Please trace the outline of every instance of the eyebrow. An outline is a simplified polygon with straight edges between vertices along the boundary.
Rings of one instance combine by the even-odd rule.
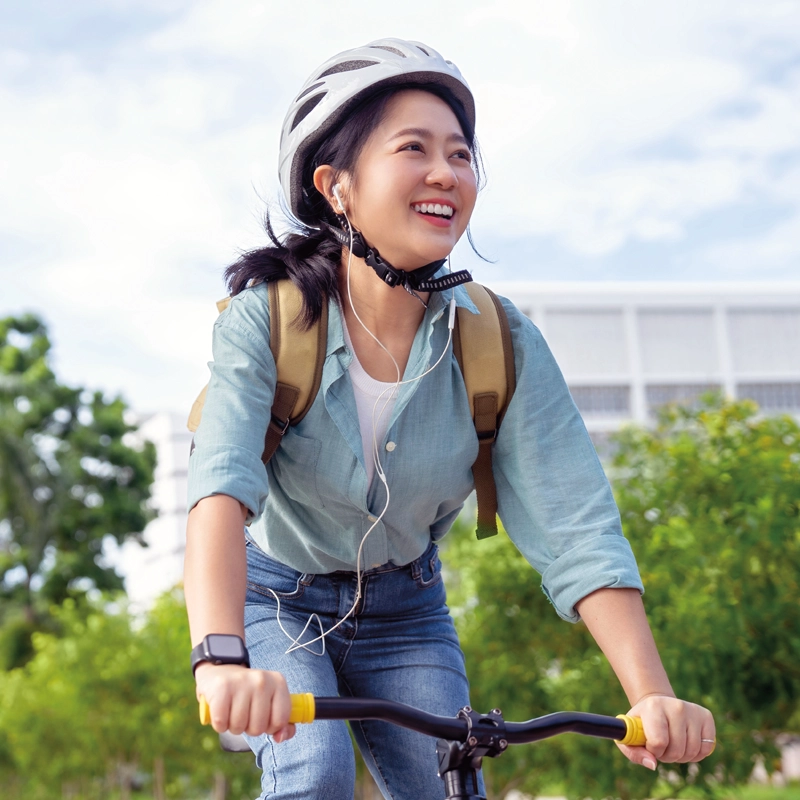
[[[430,130],[422,128],[406,128],[392,135],[387,141],[390,141],[407,136],[415,136],[419,138],[433,138],[434,134]],[[447,142],[457,142],[469,146],[468,140],[461,134],[452,133],[447,138]]]

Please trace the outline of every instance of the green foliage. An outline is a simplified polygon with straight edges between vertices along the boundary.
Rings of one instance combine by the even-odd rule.
[[[646,590],[646,607],[662,657],[678,696],[709,706],[715,715],[720,743],[715,754],[697,768],[662,766],[659,776],[627,763],[610,743],[567,736],[505,755],[487,768],[496,795],[513,786],[534,792],[559,783],[570,797],[641,798],[661,794],[673,797],[689,786],[711,793],[746,780],[758,758],[772,766],[777,755],[775,736],[782,731],[800,731],[800,606],[797,601],[800,572],[800,429],[792,418],[758,418],[754,405],[709,398],[701,409],[668,408],[655,430],[627,429],[619,437],[611,473],[625,532],[636,553]],[[627,703],[609,667],[583,625],[562,624],[540,590],[532,571],[505,536],[476,543],[468,525],[450,535],[445,558],[453,577],[451,593],[477,708],[501,707],[508,718],[524,718],[564,708],[614,714],[627,711]]]
[[[120,542],[129,537],[138,537],[153,513],[146,508],[155,464],[155,450],[151,442],[136,448],[126,440],[136,427],[125,421],[125,405],[121,399],[106,400],[101,393],[61,385],[48,364],[51,347],[44,324],[34,316],[0,319],[0,602],[0,623],[8,627],[0,633],[0,668],[20,665],[31,653],[30,633],[48,627],[48,606],[82,594],[88,589],[114,590],[123,588],[120,577],[100,559],[104,537],[110,536]]]
[[[233,788],[230,797],[254,797],[258,781],[252,758],[221,753],[215,732],[199,725],[192,675],[188,663],[190,641],[183,596],[174,593],[163,596],[144,621],[135,621],[123,608],[93,606],[88,613],[69,599],[56,613],[62,636],[38,632],[34,637],[35,656],[23,667],[0,674],[0,784],[14,788],[9,800],[59,796],[65,790],[85,799],[106,797],[137,775],[149,778],[156,759],[164,759],[167,797],[194,797],[209,789],[217,773],[226,773]]]

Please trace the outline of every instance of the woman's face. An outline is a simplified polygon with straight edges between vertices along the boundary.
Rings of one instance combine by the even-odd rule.
[[[345,206],[353,226],[362,232],[367,242],[378,250],[383,258],[399,268],[411,270],[447,256],[465,231],[476,201],[477,181],[471,163],[471,153],[456,116],[447,104],[436,96],[422,90],[403,90],[390,98],[384,120],[372,133],[357,161],[352,181],[343,180]]]

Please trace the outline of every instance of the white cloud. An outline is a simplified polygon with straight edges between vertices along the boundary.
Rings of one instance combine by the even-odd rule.
[[[548,237],[579,257],[613,254],[632,241],[681,243],[696,220],[737,203],[758,202],[783,207],[785,220],[766,233],[706,250],[709,263],[756,278],[760,269],[785,270],[798,261],[799,179],[775,160],[800,151],[800,75],[773,75],[798,48],[792,33],[800,29],[800,3],[675,0],[669,3],[589,2],[407,2],[401,13],[367,0],[346,3],[201,0],[172,8],[167,21],[148,34],[128,36],[99,63],[76,48],[32,54],[18,47],[0,52],[9,79],[0,90],[0,117],[15,122],[0,129],[0,240],[15,241],[20,261],[5,265],[5,310],[35,303],[54,324],[60,363],[76,380],[122,388],[140,404],[184,406],[204,376],[214,299],[221,293],[220,271],[241,248],[261,240],[259,195],[275,198],[278,131],[287,104],[312,69],[332,53],[388,34],[424,40],[458,63],[475,91],[490,183],[475,220],[477,235]],[[142,392],[147,376],[160,368],[166,377]],[[114,360],[114,349],[126,352],[127,365]],[[109,347],[91,345],[101,335]]]

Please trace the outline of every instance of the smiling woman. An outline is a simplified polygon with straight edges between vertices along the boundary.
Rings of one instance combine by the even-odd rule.
[[[185,587],[194,649],[192,656],[198,695],[207,699],[215,729],[245,732],[262,771],[262,798],[353,798],[354,764],[349,734],[341,721],[296,730],[289,722],[289,691],[399,700],[447,717],[470,703],[464,660],[446,604],[437,547],[474,487],[472,468],[479,447],[465,385],[452,345],[455,314],[481,314],[462,284],[472,279],[466,271],[450,273],[444,265],[469,224],[480,183],[473,95],[457,68],[428,45],[390,38],[334,56],[313,73],[288,110],[280,145],[280,180],[296,229],[280,239],[267,224],[272,245],[246,254],[226,272],[233,298],[215,326],[212,375],[190,465]],[[605,476],[566,385],[540,333],[510,302],[501,300],[509,325],[517,386],[491,450],[500,519],[520,551],[543,576],[543,586],[560,616],[575,622],[582,616],[609,659],[648,735],[648,748],[620,746],[631,761],[655,768],[656,759],[685,763],[705,758],[713,747],[714,723],[707,710],[674,698],[644,616],[638,572]],[[300,290],[307,327],[327,312],[326,349],[316,398],[300,421],[283,432],[280,446],[265,468],[261,458],[278,380],[273,356],[267,282],[288,278]],[[425,736],[372,721],[353,724],[354,738],[386,798],[442,798],[435,753]]]

